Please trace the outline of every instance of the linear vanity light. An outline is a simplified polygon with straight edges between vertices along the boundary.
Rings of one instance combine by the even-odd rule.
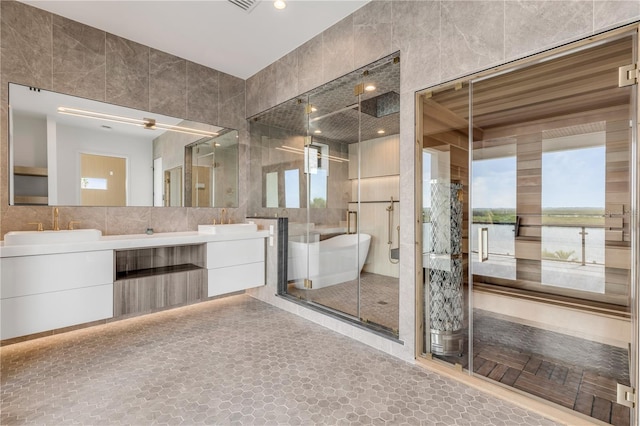
[[[61,106],[57,109],[59,113],[69,115],[100,120],[133,125],[145,128],[151,130],[159,129],[207,137],[217,136],[218,133],[202,130],[181,126],[171,125],[160,123],[151,118],[147,118],[139,119],[122,116],[103,113],[66,107]]]
[[[299,154],[304,155],[304,151],[303,149],[282,145],[281,147],[277,147],[274,149],[287,152]],[[326,155],[327,158],[331,161],[340,162],[338,163],[345,162],[349,162],[349,159],[330,155]],[[320,154],[318,155],[322,156],[324,155]]]
[[[64,114],[81,117],[97,119],[106,121],[136,125],[141,126],[144,124],[139,120],[121,116],[113,115],[81,110],[65,107],[58,107],[58,112]]]
[[[143,120],[145,129],[155,130],[156,129],[160,129],[178,132],[196,135],[199,136],[213,137],[218,135],[218,133],[181,126],[171,125],[156,122],[156,120],[151,118],[144,118]]]

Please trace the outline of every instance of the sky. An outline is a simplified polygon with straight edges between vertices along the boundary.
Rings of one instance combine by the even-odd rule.
[[[516,209],[516,157],[507,157],[504,158],[474,161],[472,173],[473,180],[472,191],[472,208],[505,208]]]
[[[306,207],[306,199],[301,206],[300,193],[300,188],[299,169],[285,170],[285,208],[293,208]],[[327,171],[322,169],[318,169],[317,174],[309,175],[304,176],[311,176],[310,192],[311,200],[318,198],[327,199]]]
[[[604,146],[565,151],[559,151],[543,153],[542,164],[542,208],[559,207],[605,207],[605,150]]]

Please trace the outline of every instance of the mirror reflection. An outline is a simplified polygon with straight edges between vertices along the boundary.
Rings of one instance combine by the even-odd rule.
[[[237,203],[238,151],[237,132],[233,131],[221,135],[215,138],[205,138],[187,146],[185,150],[185,164],[188,168],[185,178],[185,191],[184,200],[186,206],[197,207],[217,206],[224,207],[235,207]]]
[[[10,83],[9,88],[9,181],[11,205],[116,206],[168,206],[237,207],[238,157],[238,131],[200,123]]]

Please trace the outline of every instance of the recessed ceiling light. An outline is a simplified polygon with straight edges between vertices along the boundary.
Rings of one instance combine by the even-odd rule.
[[[312,112],[316,112],[317,110],[317,108],[312,106],[311,109]]]
[[[365,91],[370,91],[368,92],[376,90],[376,88],[373,84],[369,84],[365,86]]]
[[[281,10],[287,7],[285,0],[275,0],[273,4],[276,9]]]
[[[384,134],[385,132],[385,130],[383,129],[381,129],[376,132],[379,134]]]
[[[322,133],[321,130],[315,130],[314,133],[317,134],[321,134]]]

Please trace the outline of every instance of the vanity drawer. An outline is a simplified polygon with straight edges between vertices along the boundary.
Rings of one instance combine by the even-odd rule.
[[[111,318],[113,314],[113,284],[95,286],[63,291],[59,291],[0,300],[0,339],[7,339],[71,326],[104,319]]]
[[[53,292],[103,284],[113,283],[114,268],[113,251],[109,250],[99,251],[1,258],[1,283],[0,298],[4,299],[28,295]]]
[[[261,286],[265,284],[265,262],[252,263],[208,270],[208,297],[234,292]]]
[[[252,239],[238,240],[219,242],[207,243],[207,260],[206,264],[207,269],[217,268],[265,261],[265,238],[254,238]]]

